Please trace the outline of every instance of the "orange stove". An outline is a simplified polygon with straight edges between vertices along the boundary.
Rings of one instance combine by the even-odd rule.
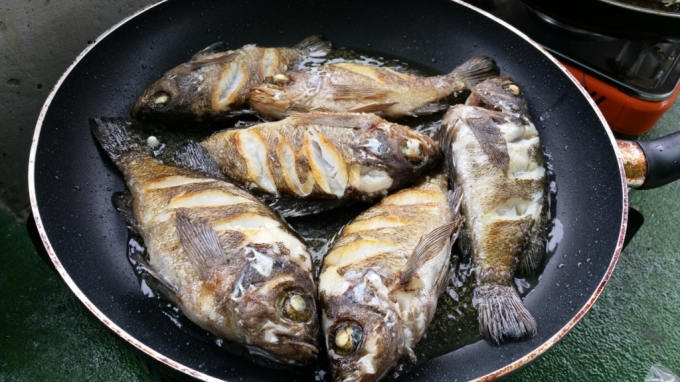
[[[680,92],[680,86],[677,86],[670,97],[661,101],[647,101],[625,93],[615,87],[568,64],[561,62],[588,92],[600,109],[612,130],[629,135],[639,135],[650,130],[673,104]]]

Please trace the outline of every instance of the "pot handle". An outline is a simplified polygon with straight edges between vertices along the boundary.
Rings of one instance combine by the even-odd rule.
[[[624,163],[628,185],[633,188],[640,189],[650,189],[662,186],[672,182],[680,178],[680,131],[651,141],[629,141],[617,140],[617,144]]]

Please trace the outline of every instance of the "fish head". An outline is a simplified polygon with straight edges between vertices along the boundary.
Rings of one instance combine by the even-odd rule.
[[[322,297],[324,310],[322,316],[322,321],[330,368],[334,381],[379,381],[391,371],[400,359],[404,341],[396,313],[391,309],[356,300],[361,299],[355,292],[351,292],[325,299]],[[375,295],[371,300],[375,301]]]
[[[443,157],[439,144],[429,137],[406,126],[387,122],[381,122],[376,126],[362,131],[363,137],[359,140],[361,146],[363,166],[369,169],[383,169],[392,180],[392,189],[399,187],[411,182],[416,177],[434,167]]]
[[[182,64],[170,70],[162,77],[146,89],[134,104],[131,114],[134,119],[161,121],[169,121],[177,119],[195,119],[200,112],[202,103],[208,103],[209,99],[201,103],[200,97],[202,93],[200,87],[205,78],[201,70],[193,70],[189,64]]]
[[[318,318],[315,298],[316,290],[310,272],[304,270],[294,262],[276,258],[269,266],[265,261],[255,262],[251,261],[243,270],[233,289],[226,298],[232,300],[235,314],[234,320],[237,324],[239,331],[253,353],[284,363],[295,365],[308,364],[316,360],[318,352],[317,344]]]
[[[527,103],[524,99],[521,89],[511,77],[502,76],[483,81],[471,89],[471,94],[466,101],[466,105],[471,106],[475,106],[508,114],[515,115],[528,115]]]

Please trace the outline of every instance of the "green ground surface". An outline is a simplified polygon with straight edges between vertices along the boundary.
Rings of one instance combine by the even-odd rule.
[[[510,381],[642,381],[651,365],[658,362],[680,374],[680,270],[678,256],[680,249],[680,211],[680,182],[657,189],[632,193],[630,203],[645,215],[645,224],[622,255],[611,280],[594,307],[576,327],[557,345],[541,358],[514,376]],[[3,262],[0,272],[0,381],[152,381],[150,377],[123,345],[90,316],[57,275],[40,259],[27,234],[25,225],[16,222],[10,214],[0,210],[0,252]],[[680,127],[680,104],[676,104],[651,133],[641,138],[648,139],[675,131]]]

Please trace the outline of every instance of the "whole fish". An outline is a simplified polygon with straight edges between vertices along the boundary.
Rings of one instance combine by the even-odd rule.
[[[514,276],[519,267],[526,273],[535,270],[540,264],[545,251],[545,229],[548,216],[546,185],[546,174],[539,135],[530,118],[527,105],[517,84],[510,77],[498,77],[478,84],[464,105],[452,106],[445,115],[438,136],[447,164],[454,174],[454,183],[463,190],[462,208],[476,275],[474,298],[479,316],[480,330],[485,337],[498,343],[508,339],[518,339],[536,334],[537,326],[533,317],[524,306],[514,285]]]
[[[428,77],[422,77],[398,72],[389,68],[348,62],[325,65],[320,67],[304,68],[273,77],[270,82],[253,88],[250,93],[249,104],[255,111],[273,119],[281,119],[295,111],[309,112],[313,111],[332,112],[368,112],[391,118],[429,114],[446,109],[449,106],[436,103],[457,91],[465,90],[486,79],[498,75],[499,70],[491,58],[484,56],[476,56],[455,69],[447,75]]]
[[[233,116],[234,110],[246,106],[246,99],[250,88],[263,82],[266,77],[285,72],[296,62],[307,56],[323,56],[330,48],[330,44],[316,36],[311,36],[292,48],[264,48],[253,45],[246,45],[239,49],[220,52],[216,51],[218,44],[210,46],[193,56],[191,60],[168,71],[162,77],[143,92],[134,105],[131,113],[134,118],[167,121],[179,118],[201,121],[210,121]]]
[[[422,337],[436,310],[437,302],[449,279],[450,273],[451,245],[463,220],[458,212],[460,193],[452,194],[448,192],[448,178],[443,170],[410,188],[391,194],[361,214],[345,227],[324,259],[322,271],[319,277],[319,301],[322,308],[322,326],[334,381],[376,381],[389,375],[405,356],[416,357],[412,349]]]
[[[388,122],[372,114],[346,113],[297,113],[281,121],[260,124],[244,129],[229,129],[216,134],[200,143],[207,151],[231,181],[259,193],[275,196],[291,196],[296,198],[338,200],[352,199],[369,200],[411,183],[435,165],[442,157],[438,144],[428,137],[405,126]]]
[[[142,237],[148,254],[148,260],[138,259],[144,269],[146,282],[157,292],[175,304],[190,320],[219,337],[246,346],[251,353],[289,364],[307,364],[315,360],[318,352],[316,338],[318,330],[312,262],[306,247],[277,215],[247,192],[221,179],[221,174],[211,177],[198,172],[163,164],[126,131],[129,124],[121,120],[95,119],[91,123],[94,135],[122,173],[133,198],[132,210],[124,213],[129,226]],[[209,163],[209,157],[196,157],[192,161]]]

